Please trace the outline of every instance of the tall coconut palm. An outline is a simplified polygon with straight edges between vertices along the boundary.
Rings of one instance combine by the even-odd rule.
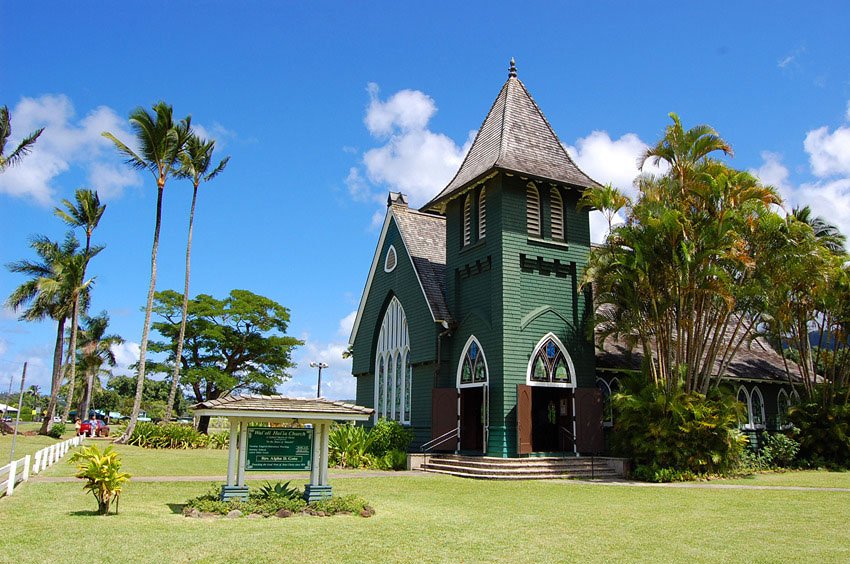
[[[58,207],[54,208],[54,214],[70,226],[84,228],[86,235],[86,243],[84,253],[85,260],[82,264],[81,279],[84,279],[88,261],[91,257],[91,237],[105,211],[106,206],[101,204],[97,192],[89,189],[80,188],[75,192],[76,205],[66,199],[62,200],[65,210]],[[80,308],[77,302],[72,313],[71,340],[69,347],[69,398],[63,413],[63,420],[67,420],[69,416],[73,398],[76,378],[76,344],[78,323]]]
[[[178,175],[182,178],[187,178],[191,180],[193,185],[193,194],[189,217],[188,232],[185,265],[185,272],[181,322],[178,339],[171,387],[164,417],[166,421],[170,420],[179,380],[187,319],[190,279],[190,267],[194,217],[199,186],[201,182],[209,182],[225,169],[230,157],[223,158],[214,169],[210,171],[215,144],[214,140],[208,141],[196,135],[192,135],[189,139],[184,150],[179,157],[181,165]]]
[[[112,347],[125,342],[120,336],[112,334],[106,335],[109,322],[109,315],[105,311],[96,316],[84,318],[82,325],[79,330],[79,363],[86,378],[86,385],[80,407],[79,412],[83,418],[88,415],[95,379],[103,370],[104,364],[115,367],[116,361]]]
[[[79,241],[69,232],[62,244],[41,236],[32,239],[30,245],[39,257],[37,261],[24,260],[6,265],[10,271],[27,275],[29,279],[13,291],[6,301],[7,306],[16,311],[23,309],[19,319],[27,321],[38,321],[49,318],[57,322],[56,340],[54,350],[50,400],[47,409],[47,416],[43,422],[39,433],[46,433],[55,411],[58,393],[61,382],[61,368],[65,325],[72,312],[78,297],[82,294],[85,301],[90,283],[80,283],[80,265],[83,255],[79,252]]]
[[[102,134],[112,141],[121,154],[126,158],[126,163],[134,169],[151,171],[157,186],[157,194],[155,224],[151,256],[151,271],[140,350],[136,392],[130,420],[124,434],[116,441],[122,443],[127,441],[134,430],[141,404],[145,375],[147,350],[152,308],[156,284],[157,268],[157,256],[161,223],[163,193],[168,178],[174,176],[179,166],[179,156],[191,134],[190,116],[175,124],[171,105],[159,101],[153,108],[153,114],[140,107],[133,111],[129,118],[139,149],[139,154],[108,131]]]
[[[795,219],[808,225],[812,228],[815,238],[831,252],[835,254],[845,254],[846,236],[840,231],[838,227],[823,218],[819,216],[814,216],[809,206],[794,207],[791,214]]]
[[[6,143],[12,132],[11,123],[11,117],[7,106],[3,105],[0,109],[0,172],[19,163],[23,157],[29,152],[36,141],[43,131],[43,128],[38,129],[23,139],[11,153],[7,154],[5,152]]]

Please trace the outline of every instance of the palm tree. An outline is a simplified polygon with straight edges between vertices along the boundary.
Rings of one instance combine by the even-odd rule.
[[[150,171],[156,180],[157,194],[155,225],[151,256],[151,271],[140,350],[136,391],[131,417],[125,432],[116,442],[122,443],[127,441],[134,430],[141,404],[145,376],[146,358],[152,308],[155,290],[157,270],[157,256],[161,221],[163,192],[168,178],[175,175],[179,162],[179,157],[191,133],[190,116],[175,124],[171,106],[162,101],[153,106],[154,115],[139,107],[131,113],[129,119],[140,150],[140,155],[108,131],[102,134],[113,142],[121,154],[126,157],[126,163],[134,169]]]
[[[846,236],[840,231],[838,227],[823,218],[819,216],[813,216],[811,208],[808,206],[793,208],[792,215],[795,219],[804,223],[811,227],[814,233],[815,238],[831,252],[834,254],[840,255],[845,253]]]
[[[86,234],[86,244],[84,254],[85,259],[81,265],[80,280],[84,279],[88,261],[92,257],[91,237],[105,211],[106,205],[101,205],[97,192],[89,189],[80,188],[75,192],[76,205],[65,198],[62,202],[66,209],[54,208],[54,214],[72,227],[84,227]],[[68,420],[74,394],[76,370],[76,344],[79,313],[79,303],[76,303],[72,312],[71,341],[69,346],[70,368],[68,399],[63,415],[63,420]],[[99,246],[97,253],[103,248]]]
[[[72,313],[78,294],[74,289],[79,289],[79,245],[78,241],[70,231],[61,245],[43,236],[32,238],[30,245],[39,257],[38,261],[23,260],[6,265],[11,272],[28,275],[29,279],[13,291],[6,301],[7,306],[16,311],[26,307],[18,319],[26,321],[39,321],[49,317],[57,322],[57,328],[53,362],[50,399],[47,410],[47,415],[39,432],[46,434],[55,411],[58,393],[61,382],[61,363],[64,341],[64,330],[66,321]],[[79,290],[85,293],[87,288]]]
[[[107,335],[106,331],[109,323],[109,316],[105,311],[94,317],[85,317],[82,326],[79,331],[79,363],[86,378],[86,386],[79,411],[82,417],[87,416],[90,406],[95,378],[102,372],[102,365],[115,366],[116,360],[112,348],[115,345],[121,344],[125,341],[118,335]]]
[[[0,172],[2,172],[7,168],[17,165],[26,154],[31,150],[32,146],[43,131],[43,128],[38,129],[22,140],[14,150],[10,154],[5,154],[5,148],[7,141],[11,134],[11,117],[7,106],[3,105],[0,109]]]
[[[211,171],[209,171],[215,146],[215,140],[208,141],[196,135],[192,135],[189,139],[184,150],[180,156],[181,167],[178,173],[179,177],[191,179],[193,186],[193,196],[190,211],[186,255],[185,275],[181,322],[178,339],[172,381],[164,418],[168,422],[171,418],[173,405],[179,381],[179,377],[182,361],[182,354],[187,318],[190,278],[190,264],[194,216],[199,185],[201,181],[208,182],[224,170],[230,158],[226,157]]]

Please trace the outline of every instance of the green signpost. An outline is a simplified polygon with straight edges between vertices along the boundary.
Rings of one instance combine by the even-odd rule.
[[[310,471],[313,446],[313,429],[295,428],[280,428],[248,427],[247,432],[247,454],[245,470],[250,471]]]

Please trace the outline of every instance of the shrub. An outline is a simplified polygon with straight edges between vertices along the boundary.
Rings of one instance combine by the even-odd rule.
[[[812,398],[789,409],[789,417],[794,426],[799,430],[799,456],[811,464],[838,467],[850,467],[850,404],[844,402],[844,394],[835,394],[835,402],[825,405],[819,390]]]
[[[268,499],[275,497],[279,497],[289,499],[297,499],[301,497],[302,493],[296,486],[290,487],[289,485],[292,481],[288,481],[284,484],[278,482],[273,485],[267,482],[259,488],[259,496]]]
[[[376,459],[375,465],[382,470],[403,470],[407,468],[407,452],[403,450],[394,449],[389,451],[381,457]]]
[[[329,464],[346,468],[359,468],[373,465],[373,457],[368,453],[372,442],[372,436],[364,427],[351,424],[342,424],[332,428],[329,435]]]
[[[785,434],[780,433],[776,433],[767,436],[764,441],[764,445],[762,448],[762,454],[769,462],[771,466],[782,468],[789,467],[794,461],[800,449],[800,443]]]
[[[382,457],[391,451],[407,451],[414,437],[412,430],[403,426],[399,422],[381,418],[369,432],[371,438],[371,442],[368,452],[377,457]]]
[[[120,471],[121,463],[117,453],[109,446],[101,453],[96,445],[91,445],[73,454],[68,463],[76,463],[78,472],[75,477],[88,480],[83,489],[91,492],[97,500],[98,506],[98,513],[102,515],[108,514],[112,501],[116,501],[116,515],[117,513],[117,503],[122,491],[123,484],[131,478],[130,474]]]
[[[228,445],[229,439],[228,433],[224,432],[212,435],[206,435],[198,431],[190,425],[170,422],[164,423],[138,422],[127,444],[149,448],[176,448],[183,449],[206,448],[214,448],[219,449],[224,448]]]
[[[650,482],[664,483],[668,482],[689,481],[695,480],[697,476],[689,470],[677,470],[673,468],[664,468],[653,464],[651,465],[641,465],[636,467],[632,474],[635,479]]]
[[[66,427],[64,423],[54,423],[49,430],[47,434],[51,437],[57,439],[61,438],[66,431]]]
[[[251,493],[247,501],[220,501],[217,489],[212,489],[205,494],[188,500],[186,504],[186,509],[196,509],[201,512],[225,515],[236,508],[244,514],[260,514],[266,516],[271,516],[284,509],[295,513],[304,511],[311,513],[322,512],[326,515],[331,515],[347,513],[360,514],[365,510],[370,514],[375,513],[368,505],[367,501],[360,496],[352,495],[340,497],[334,497],[309,504],[300,496],[292,498],[274,493],[268,494],[261,492]]]
[[[669,391],[636,377],[623,383],[623,391],[612,398],[617,414],[613,436],[613,445],[617,454],[635,459],[635,468],[646,467],[641,473],[635,472],[637,477],[665,479],[680,475],[699,475],[709,473],[720,473],[737,466],[745,441],[737,427],[739,405],[730,392],[715,388],[705,396],[696,392],[686,392],[681,389]]]

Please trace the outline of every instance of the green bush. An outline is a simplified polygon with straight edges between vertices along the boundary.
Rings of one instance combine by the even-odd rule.
[[[228,433],[224,432],[212,435],[206,435],[197,431],[193,426],[184,424],[171,422],[166,423],[138,422],[127,444],[149,448],[161,448],[184,449],[207,448],[221,449],[227,447],[229,440]]]
[[[51,437],[57,439],[61,438],[66,431],[66,427],[64,423],[54,423],[49,430],[47,434]]]
[[[361,514],[365,509],[370,515],[375,512],[368,506],[368,502],[360,496],[352,495],[327,499],[309,504],[301,497],[289,497],[272,492],[271,494],[260,492],[251,493],[247,501],[221,501],[216,490],[212,489],[205,494],[187,501],[185,511],[189,509],[196,509],[201,512],[212,513],[224,515],[235,509],[240,511],[244,514],[260,514],[268,517],[274,515],[279,511],[284,509],[294,513],[302,512],[315,513],[322,512],[326,515],[345,514]]]
[[[664,468],[654,464],[650,465],[638,465],[631,474],[635,479],[643,481],[661,483],[671,482],[690,481],[695,480],[698,476],[688,470],[678,470],[671,468]]]
[[[407,452],[403,450],[394,449],[389,451],[381,457],[375,459],[375,465],[382,470],[403,470],[407,468]]]
[[[273,485],[267,482],[259,488],[258,494],[262,497],[267,499],[275,497],[278,497],[290,499],[296,499],[302,497],[302,492],[295,486],[290,487],[291,480],[284,483],[278,482]]]
[[[379,457],[383,457],[391,451],[400,451],[407,452],[410,445],[414,437],[412,430],[403,426],[399,422],[381,418],[369,432],[371,443],[369,447],[368,452],[374,456]]]
[[[116,514],[117,512],[117,502],[122,490],[124,483],[130,479],[130,474],[120,471],[121,462],[117,453],[109,445],[102,453],[95,444],[73,453],[68,463],[77,464],[77,472],[76,477],[87,480],[83,490],[91,492],[97,500],[98,506],[98,513],[102,515],[108,514],[112,502],[116,501]]]
[[[785,434],[779,433],[766,435],[762,449],[763,455],[773,467],[784,468],[791,466],[795,459],[800,449],[800,443]]]
[[[707,396],[694,392],[686,392],[681,389],[669,391],[636,377],[623,382],[623,391],[613,397],[616,414],[612,441],[616,454],[634,459],[637,478],[665,480],[679,476],[721,473],[738,465],[746,441],[738,430],[739,405],[731,393],[717,388],[711,390]]]
[[[790,409],[789,416],[792,423],[799,431],[799,457],[810,465],[823,465],[831,467],[845,468],[850,466],[850,405],[844,402],[844,394],[836,392],[834,403],[825,404],[819,390],[812,398]]]
[[[352,424],[342,424],[332,428],[329,435],[329,464],[345,468],[356,468],[369,467],[374,464],[374,457],[368,453],[372,442],[372,436],[364,427]]]

